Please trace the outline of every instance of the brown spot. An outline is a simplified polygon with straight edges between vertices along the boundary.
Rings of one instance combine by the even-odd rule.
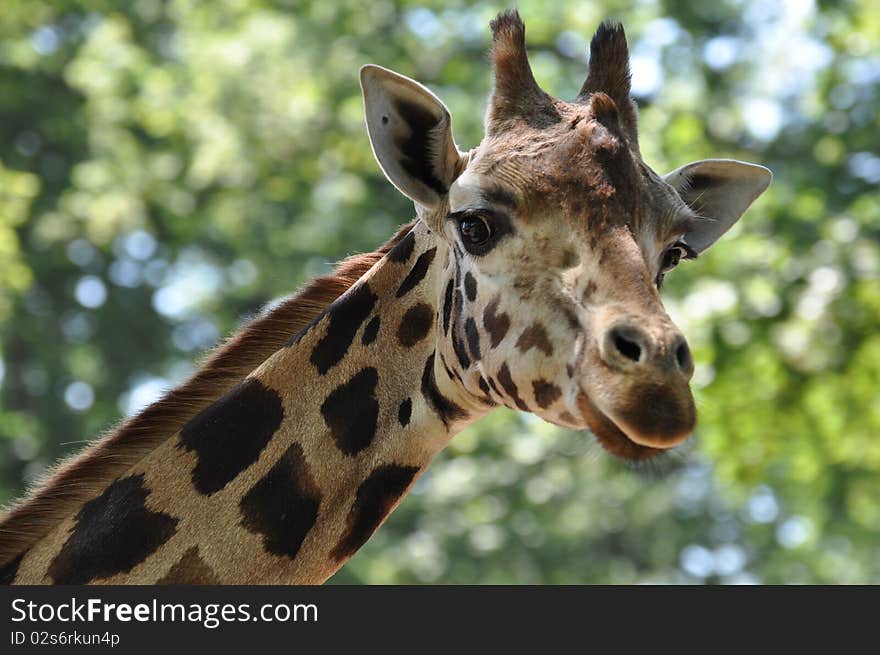
[[[326,333],[314,347],[309,360],[322,376],[342,360],[348,351],[360,326],[370,314],[378,298],[370,289],[366,282],[352,287],[349,291],[334,302],[326,311],[328,322]],[[298,336],[291,340],[291,345],[295,345],[302,336]],[[314,323],[320,322],[320,317]]]
[[[479,361],[481,358],[480,343],[480,335],[473,318],[469,317],[465,323],[465,332],[470,352],[472,357],[475,361]]]
[[[463,370],[467,370],[470,366],[471,362],[464,342],[456,333],[451,336],[453,349],[459,364]]]
[[[5,564],[0,569],[0,585],[12,585],[16,577],[20,565],[26,553],[27,552],[23,552]]]
[[[522,333],[517,341],[516,346],[523,354],[533,348],[537,348],[543,352],[547,357],[552,356],[553,352],[553,348],[547,335],[546,330],[540,322],[535,322]]]
[[[418,285],[424,278],[425,278],[438,248],[434,247],[426,251],[419,256],[410,272],[402,282],[396,293],[396,298],[401,298]]]
[[[499,383],[501,384],[507,394],[521,411],[530,411],[528,405],[523,401],[519,395],[517,386],[512,379],[507,363],[505,362],[499,370],[497,375]]]
[[[322,403],[320,410],[326,424],[330,430],[337,447],[344,453],[352,456],[369,446],[376,435],[379,412],[379,404],[376,394],[378,379],[378,370],[373,367],[366,367],[331,392]]]
[[[145,503],[151,491],[145,483],[144,474],[137,474],[116,480],[104,489],[100,495],[84,504],[75,517],[75,523],[66,541],[49,566],[48,573],[56,584],[84,584],[92,580],[129,572],[173,537],[177,530],[178,519],[162,512],[153,512]]]
[[[405,427],[409,424],[412,412],[412,401],[409,397],[402,401],[398,410],[398,421],[401,427]]]
[[[458,371],[451,369],[446,361],[444,355],[440,352],[440,357],[441,363],[447,375],[451,379],[456,379],[461,382],[463,381]]]
[[[509,330],[510,324],[509,316],[504,312],[499,313],[497,312],[500,301],[500,295],[494,298],[485,309],[483,315],[483,324],[490,336],[491,347],[494,348],[501,342]]]
[[[310,470],[301,446],[295,441],[264,476],[248,491],[239,504],[242,517],[241,524],[252,533],[262,534],[265,551],[294,559],[307,535],[317,520],[321,499],[321,494]]]
[[[487,377],[486,379],[488,384],[494,393],[500,397],[504,397],[501,391],[492,377]]]
[[[488,396],[490,393],[490,389],[487,382],[482,376],[478,376],[478,385],[482,392]]]
[[[427,303],[418,303],[407,310],[404,314],[398,327],[397,336],[400,343],[405,347],[412,347],[427,336],[433,323],[434,317],[433,309]]]
[[[551,405],[561,397],[561,391],[558,386],[543,379],[533,381],[533,390],[536,401],[541,408],[545,409]]]
[[[560,421],[570,424],[577,424],[576,419],[568,411],[564,411],[559,414]]]
[[[200,556],[198,546],[193,546],[186,551],[177,563],[175,563],[163,577],[156,582],[161,585],[173,584],[184,585],[219,585],[221,581]]]
[[[405,237],[398,242],[389,252],[387,256],[390,261],[400,263],[407,262],[412,253],[415,245],[415,235],[414,230],[410,230]]]
[[[351,557],[370,537],[396,505],[409,487],[418,471],[418,467],[393,464],[385,464],[376,468],[358,487],[355,500],[347,515],[346,530],[335,547],[329,556],[338,561]]]
[[[283,421],[284,415],[283,403],[278,393],[255,378],[248,378],[187,423],[180,432],[179,446],[199,456],[191,474],[194,486],[201,494],[208,495],[218,492],[259,458],[261,453]]]
[[[449,330],[451,315],[454,284],[454,280],[450,278],[445,289],[443,307],[443,325],[444,335],[448,334]]]
[[[572,268],[578,264],[580,260],[579,256],[573,251],[568,250],[564,252],[562,262],[562,268]]]
[[[468,300],[472,302],[476,300],[477,294],[477,283],[475,279],[469,271],[465,273],[464,282],[465,292]]]
[[[466,411],[447,397],[443,395],[436,383],[434,372],[435,353],[432,352],[428,358],[424,367],[421,385],[421,391],[428,403],[441,419],[447,427],[450,421],[454,421],[463,418],[468,415]]]
[[[582,300],[584,303],[588,303],[592,296],[594,294],[598,287],[594,280],[590,280],[587,284],[582,295]]]
[[[380,316],[375,316],[366,326],[362,335],[362,345],[366,346],[372,343],[376,338],[380,325]]]

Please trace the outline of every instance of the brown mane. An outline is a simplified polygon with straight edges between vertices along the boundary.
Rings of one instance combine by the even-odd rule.
[[[218,398],[285,344],[358,280],[409,232],[413,223],[401,227],[396,235],[376,251],[347,258],[329,275],[314,279],[301,291],[252,321],[210,354],[203,365],[186,381],[79,453],[55,466],[34,486],[29,494],[8,509],[0,521],[0,567],[20,555],[43,537],[64,518],[115,477],[123,473],[163,442],[178,432],[187,421]]]

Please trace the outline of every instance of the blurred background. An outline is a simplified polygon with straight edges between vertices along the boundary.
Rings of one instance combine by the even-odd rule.
[[[880,5],[870,1],[520,1],[536,78],[550,93],[572,99],[583,81],[588,40],[603,17],[622,19],[629,35],[644,159],[661,173],[703,157],[734,157],[768,165],[776,181],[734,230],[711,251],[668,277],[663,299],[694,347],[700,426],[690,445],[661,463],[633,469],[613,460],[586,434],[563,430],[503,409],[456,437],[381,531],[333,580],[350,583],[880,583]],[[286,295],[345,255],[375,248],[413,215],[412,207],[380,174],[366,137],[356,70],[372,61],[427,83],[450,107],[456,140],[464,150],[478,144],[490,85],[488,20],[506,6],[488,2],[375,0],[224,0],[3,0],[0,23],[0,504],[12,499],[41,471],[187,376],[205,351],[271,300]]]

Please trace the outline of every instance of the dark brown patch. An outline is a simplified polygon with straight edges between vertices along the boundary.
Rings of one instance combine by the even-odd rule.
[[[335,389],[322,404],[320,410],[326,424],[330,429],[335,443],[339,450],[348,455],[354,455],[369,446],[376,434],[379,411],[379,405],[375,392],[378,381],[378,371],[372,367],[367,367],[358,372],[349,380]]]
[[[468,300],[472,302],[476,300],[477,294],[477,283],[475,279],[472,274],[468,271],[465,275],[464,280],[464,286],[466,295]]]
[[[398,411],[398,422],[402,427],[406,427],[410,422],[412,410],[412,402],[411,398],[406,398],[400,405]]]
[[[0,568],[0,585],[9,585],[13,584],[22,560],[23,560],[25,553],[21,553],[17,556],[9,561]]]
[[[418,303],[407,310],[404,314],[398,327],[397,334],[398,339],[401,345],[408,348],[413,346],[425,338],[428,334],[432,326],[434,318],[434,312],[430,305],[423,303]]]
[[[453,349],[459,364],[464,371],[469,368],[471,363],[464,341],[456,334],[452,334],[452,343]]]
[[[481,358],[480,345],[480,335],[475,322],[474,319],[469,317],[465,323],[465,332],[471,356],[475,361],[479,361]]]
[[[568,411],[564,411],[559,414],[560,420],[569,424],[577,424],[576,419]]]
[[[402,282],[396,293],[397,299],[402,297],[414,288],[424,279],[435,256],[437,248],[435,247],[424,252],[419,256],[410,272]]]
[[[445,289],[443,307],[443,325],[444,335],[448,335],[449,330],[452,306],[452,301],[454,286],[454,280],[450,278]]]
[[[486,379],[489,386],[499,397],[503,397],[503,394],[492,377],[487,377]]]
[[[520,352],[525,353],[533,348],[537,348],[547,356],[552,356],[553,352],[553,348],[550,342],[543,324],[536,321],[522,333],[517,341],[516,346]]]
[[[488,396],[490,393],[490,388],[488,384],[482,376],[478,376],[478,385],[482,392]]]
[[[543,379],[539,379],[532,382],[534,396],[540,408],[545,409],[551,405],[561,397],[561,391],[558,386]]]
[[[434,410],[448,428],[450,421],[463,418],[467,415],[466,411],[443,395],[437,386],[434,371],[434,366],[435,352],[428,357],[424,368],[421,385],[421,391],[428,403]]]
[[[570,363],[566,363],[566,372],[569,378],[573,378],[574,376],[574,368]]]
[[[444,355],[440,352],[440,357],[441,363],[447,375],[451,379],[455,379],[462,383],[462,378],[458,371],[450,368],[446,361]]]
[[[528,405],[523,401],[519,395],[517,386],[512,379],[507,363],[505,362],[498,371],[497,377],[499,382],[505,391],[507,395],[516,405],[521,411],[530,411]]]
[[[377,315],[372,318],[365,328],[362,337],[362,345],[366,346],[372,343],[377,336],[380,325],[380,317]]]
[[[150,492],[144,483],[144,474],[139,474],[116,480],[97,497],[83,505],[75,517],[75,523],[66,541],[48,568],[48,573],[56,584],[84,584],[96,578],[104,578],[132,570],[175,534],[178,519],[162,512],[155,512],[147,509],[145,502]]]
[[[500,296],[496,296],[485,309],[483,315],[483,324],[490,336],[491,347],[494,348],[498,346],[508,332],[510,325],[510,321],[509,316],[505,313],[496,313],[500,302]]]
[[[572,268],[578,264],[580,260],[579,256],[574,252],[568,250],[564,252],[563,257],[561,264],[562,268],[569,269],[567,268]]]
[[[241,524],[252,533],[263,535],[263,544],[266,551],[294,559],[317,518],[322,496],[310,470],[301,446],[293,442],[263,478],[256,483],[241,500],[240,509],[242,516]]]
[[[582,295],[582,300],[585,304],[589,302],[592,296],[596,291],[598,287],[596,282],[594,280],[590,280],[587,284]]]
[[[281,424],[284,414],[282,403],[277,392],[265,386],[256,378],[248,378],[237,387],[203,411],[181,429],[179,446],[197,454],[198,460],[192,472],[193,485],[201,494],[210,495],[223,488],[240,473],[256,461],[263,449]]]
[[[200,556],[198,546],[193,546],[184,552],[182,556],[156,584],[163,585],[175,584],[180,585],[220,585],[221,581]]]
[[[367,282],[354,287],[331,305],[327,311],[328,319],[327,331],[311,352],[310,361],[322,375],[344,358],[360,326],[372,311],[378,298],[371,290]]]
[[[409,259],[413,251],[416,239],[415,238],[414,230],[410,230],[408,234],[402,239],[387,253],[387,260],[398,263],[404,263]]]
[[[347,517],[346,529],[340,540],[330,554],[337,562],[349,558],[366,543],[404,494],[419,471],[418,467],[393,464],[386,464],[378,467],[360,484],[356,493],[356,497]]]

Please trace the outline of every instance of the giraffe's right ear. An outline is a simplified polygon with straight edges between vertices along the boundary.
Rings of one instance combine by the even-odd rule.
[[[433,208],[441,204],[460,169],[461,156],[452,138],[449,112],[442,102],[426,88],[411,79],[375,65],[366,65],[360,69],[360,80],[365,102],[366,121],[373,152],[385,175],[403,194],[424,207]]]

